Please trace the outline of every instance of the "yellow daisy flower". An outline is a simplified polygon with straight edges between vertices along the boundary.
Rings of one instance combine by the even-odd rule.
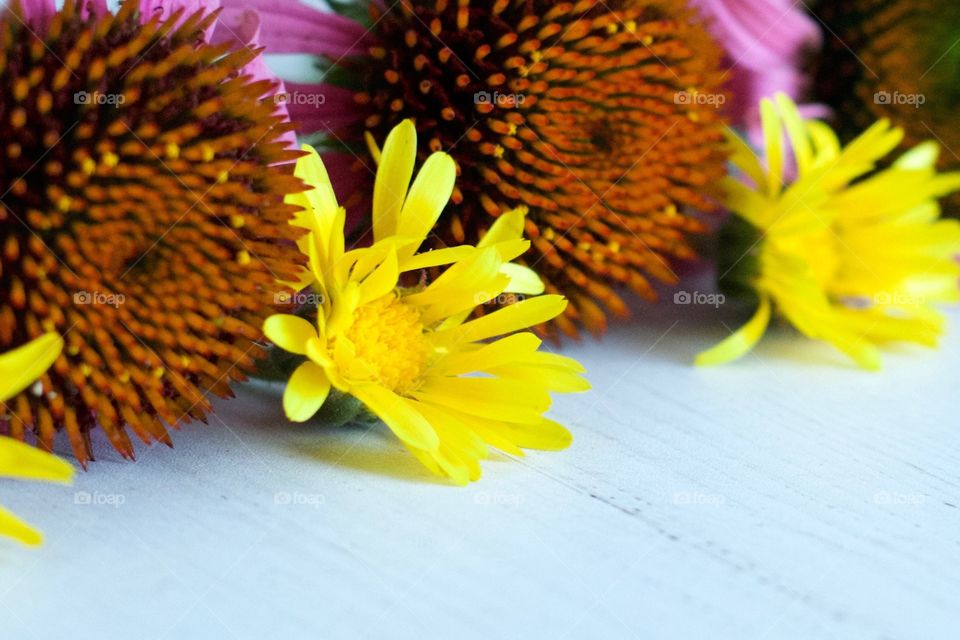
[[[541,341],[533,333],[520,331],[558,316],[568,304],[560,295],[541,295],[544,285],[532,271],[509,262],[527,250],[529,242],[522,239],[524,212],[516,209],[501,216],[477,246],[460,246],[418,253],[453,191],[457,169],[448,154],[433,153],[411,185],[416,155],[416,130],[409,119],[392,130],[381,153],[373,197],[374,244],[367,248],[344,251],[344,210],[338,204],[322,161],[312,147],[303,147],[310,154],[298,162],[296,174],[315,189],[287,200],[305,209],[294,223],[311,231],[301,245],[309,257],[313,286],[320,297],[317,325],[294,315],[276,315],[265,321],[265,334],[282,349],[306,357],[287,384],[282,403],[289,420],[309,420],[325,402],[332,387],[353,396],[376,414],[429,469],[462,485],[481,476],[479,462],[491,446],[521,456],[520,447],[556,450],[569,446],[572,436],[563,426],[543,416],[551,404],[551,393],[588,390],[581,365],[570,358],[539,351]],[[467,319],[475,307],[506,292],[535,296],[472,320]],[[411,272],[444,265],[447,269],[429,286],[407,281]]]
[[[754,293],[760,302],[754,318],[728,338],[696,359],[701,366],[727,362],[746,354],[764,334],[774,308],[807,337],[827,341],[867,370],[880,368],[880,344],[901,340],[935,347],[945,319],[932,307],[933,303],[957,301],[960,266],[954,258],[960,253],[960,221],[941,220],[938,198],[960,189],[960,173],[938,174],[935,169],[940,147],[934,142],[921,143],[878,172],[877,166],[903,139],[903,131],[882,119],[842,149],[834,132],[822,122],[802,120],[794,103],[782,94],[775,101],[763,100],[761,107],[768,168],[763,167],[747,144],[731,133],[732,161],[753,183],[752,187],[732,178],[724,180],[727,207],[737,216],[721,241],[725,249],[737,252],[726,262],[721,258],[721,280]],[[797,178],[788,185],[785,180],[784,130],[797,165]]]
[[[0,401],[4,401],[16,395],[35,382],[56,360],[63,348],[63,340],[59,335],[51,333],[40,337],[22,347],[0,356]],[[68,483],[73,477],[73,467],[68,463],[50,454],[8,437],[0,437],[0,477]],[[0,506],[0,533],[30,545],[36,545],[42,542],[43,535]]]

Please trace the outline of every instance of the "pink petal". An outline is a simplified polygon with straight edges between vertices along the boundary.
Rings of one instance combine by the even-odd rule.
[[[56,11],[56,7],[55,0],[21,0],[22,11],[22,15],[25,22],[31,25],[45,25]]]
[[[747,127],[754,142],[760,129],[758,103],[761,98],[773,96],[777,92],[783,92],[797,100],[801,99],[807,88],[807,79],[801,68],[805,53],[820,47],[822,39],[818,26],[802,7],[791,0],[691,0],[707,21],[709,29],[725,50],[728,66],[728,88],[732,94],[732,101],[726,108],[737,124]]]
[[[203,10],[205,14],[220,8],[220,0],[139,0],[142,20],[146,22],[157,16],[162,21],[168,20],[172,15],[181,9],[185,9],[179,22],[183,22],[198,11]],[[209,42],[214,28],[210,27],[205,34],[205,40]]]
[[[261,41],[267,46],[270,53],[303,53],[336,57],[366,53],[371,39],[365,28],[357,22],[334,13],[311,8],[295,0],[222,0],[226,15],[245,10],[256,10],[260,13],[262,22]]]
[[[81,9],[81,13],[84,17],[88,17],[92,15],[103,15],[109,11],[105,0],[85,0]]]
[[[253,11],[243,11],[225,15],[223,13],[215,25],[211,41],[216,44],[228,43],[237,48],[249,47],[253,49],[260,49],[262,45],[260,41],[261,15]],[[273,114],[282,116],[284,122],[290,122],[290,117],[284,99],[287,93],[284,83],[272,73],[266,64],[261,53],[243,68],[244,74],[250,76],[252,81],[269,80],[276,84],[275,88],[262,97],[275,98],[276,106]],[[280,138],[291,149],[297,149],[296,133],[289,131]]]
[[[287,82],[287,107],[292,121],[297,124],[299,130],[308,133],[318,132],[327,135],[346,127],[358,124],[364,116],[364,111],[358,107],[354,101],[354,91],[326,84],[310,84]]]
[[[359,157],[349,152],[330,151],[322,154],[323,161],[340,203],[347,211],[345,230],[347,237],[359,232],[368,231],[361,226],[365,223],[369,226],[366,216],[372,205],[372,187],[376,166],[372,159],[366,154]],[[367,233],[358,239],[359,246],[370,245],[373,233]]]

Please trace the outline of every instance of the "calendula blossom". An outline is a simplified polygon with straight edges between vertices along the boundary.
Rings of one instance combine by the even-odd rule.
[[[518,456],[521,448],[564,449],[572,440],[566,428],[544,416],[551,403],[551,393],[588,390],[581,365],[570,358],[540,351],[541,340],[524,329],[547,321],[562,313],[568,302],[559,295],[540,295],[544,285],[530,269],[510,263],[530,246],[522,237],[524,215],[520,209],[504,213],[477,246],[459,246],[417,253],[453,193],[456,171],[453,159],[440,151],[429,157],[411,186],[417,147],[415,126],[407,119],[390,132],[382,153],[373,148],[379,164],[373,196],[373,246],[344,251],[344,209],[339,205],[320,157],[311,147],[303,147],[311,155],[298,161],[296,175],[315,189],[287,200],[305,209],[294,223],[311,231],[300,245],[308,253],[311,273],[307,275],[321,299],[316,324],[294,315],[276,315],[265,321],[265,334],[282,349],[308,358],[291,376],[282,399],[286,414],[293,421],[306,421],[322,407],[332,387],[356,397],[381,419],[429,469],[462,485],[481,476],[479,460],[486,457],[489,445]],[[474,308],[507,292],[534,296],[481,317],[467,320]],[[443,266],[446,270],[428,286],[407,279],[421,270]]]
[[[727,207],[736,215],[722,245],[736,253],[721,260],[721,279],[733,288],[750,291],[759,299],[757,311],[747,324],[717,346],[697,357],[697,364],[716,364],[733,360],[749,352],[765,332],[774,309],[807,337],[827,341],[867,370],[880,368],[880,345],[900,340],[935,347],[945,321],[932,305],[957,301],[960,266],[954,257],[960,254],[960,222],[940,219],[938,199],[960,189],[960,173],[936,173],[939,146],[933,142],[918,144],[880,171],[876,167],[900,144],[904,132],[882,119],[842,149],[835,132],[822,122],[802,120],[794,103],[782,93],[774,101],[762,100],[761,110],[768,167],[764,168],[748,145],[731,132],[732,160],[753,185],[730,178],[724,181]],[[784,180],[785,132],[797,164],[798,178],[789,184]]]
[[[0,356],[0,401],[5,401],[34,383],[50,367],[60,354],[63,347],[63,339],[55,333],[49,333],[21,347]],[[68,463],[50,454],[8,437],[0,437],[0,477],[67,483],[73,478],[73,467]],[[0,506],[0,534],[16,539],[26,544],[36,545],[42,543],[42,534]],[[9,413],[10,407],[3,407],[4,413]]]

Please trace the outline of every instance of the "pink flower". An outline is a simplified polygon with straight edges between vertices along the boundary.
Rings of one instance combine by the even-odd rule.
[[[257,12],[229,10],[223,13],[206,32],[206,39],[210,44],[231,43],[238,48],[249,47],[256,50],[262,47],[260,36],[260,18]],[[145,22],[157,17],[161,20],[167,20],[183,9],[180,22],[199,11],[210,13],[221,8],[220,0],[139,0],[141,19]],[[33,28],[42,28],[57,11],[55,0],[20,0],[25,21]],[[273,88],[259,98],[272,98],[286,94],[285,84],[269,71],[260,55],[242,69],[255,81],[266,80],[272,82]],[[88,0],[83,4],[86,14],[99,14],[109,11],[105,0]],[[289,121],[289,114],[283,99],[277,99],[276,113],[283,116],[285,121]],[[297,142],[295,132],[286,132],[281,139],[292,148],[296,148]]]
[[[726,53],[729,72],[728,84],[733,100],[727,107],[736,124],[745,127],[756,142],[761,139],[759,108],[760,99],[782,91],[796,101],[801,101],[807,89],[807,80],[801,67],[806,54],[821,45],[822,37],[817,24],[805,11],[802,4],[789,0],[691,0],[693,5],[707,18],[710,31],[719,41]],[[809,116],[826,115],[824,107],[809,105],[801,109]]]

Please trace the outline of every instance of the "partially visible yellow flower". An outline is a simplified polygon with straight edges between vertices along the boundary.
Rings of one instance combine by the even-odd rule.
[[[418,253],[452,194],[456,173],[454,162],[444,152],[431,155],[411,185],[416,155],[416,131],[411,121],[404,121],[391,132],[381,155],[373,197],[374,245],[344,252],[344,211],[338,204],[322,162],[312,147],[303,147],[310,155],[299,161],[296,173],[315,189],[287,200],[306,209],[294,223],[311,230],[301,247],[309,255],[313,285],[321,298],[316,325],[293,315],[276,315],[265,321],[265,334],[283,350],[308,357],[290,378],[283,399],[286,415],[293,421],[306,421],[322,407],[332,387],[354,396],[382,420],[429,469],[462,485],[481,476],[479,460],[487,456],[489,445],[518,456],[521,447],[554,450],[568,447],[572,436],[563,426],[543,416],[551,405],[551,393],[588,390],[581,365],[570,358],[539,351],[541,341],[533,333],[520,331],[549,320],[563,312],[567,302],[559,295],[541,295],[544,286],[531,270],[509,263],[530,246],[522,237],[524,212],[516,209],[501,216],[478,246],[460,246]],[[536,296],[468,321],[473,308],[506,292]],[[447,269],[427,287],[409,279],[413,272],[442,265]]]
[[[24,346],[0,356],[0,402],[14,396],[35,382],[56,360],[63,348],[63,340],[59,335],[52,333],[40,337]],[[50,454],[8,437],[0,437],[0,477],[68,483],[73,477],[73,467],[68,463]],[[27,544],[36,545],[42,542],[43,535],[0,506],[0,534],[8,536]]]
[[[699,365],[728,362],[749,352],[762,336],[775,309],[805,336],[829,342],[864,368],[875,370],[881,366],[879,346],[896,340],[935,346],[945,321],[932,304],[958,301],[960,222],[940,219],[939,198],[960,189],[960,173],[937,174],[935,167],[940,148],[933,141],[920,144],[880,171],[876,166],[902,141],[903,131],[882,119],[842,149],[834,132],[822,122],[802,120],[793,101],[779,94],[775,101],[763,100],[761,108],[768,166],[765,170],[747,144],[732,134],[733,162],[754,184],[750,187],[732,178],[725,179],[726,205],[736,216],[724,242],[726,250],[735,249],[737,253],[721,263],[721,278],[754,292],[760,302],[754,317],[725,341],[696,358]],[[791,144],[798,172],[796,180],[785,185],[783,131]]]

